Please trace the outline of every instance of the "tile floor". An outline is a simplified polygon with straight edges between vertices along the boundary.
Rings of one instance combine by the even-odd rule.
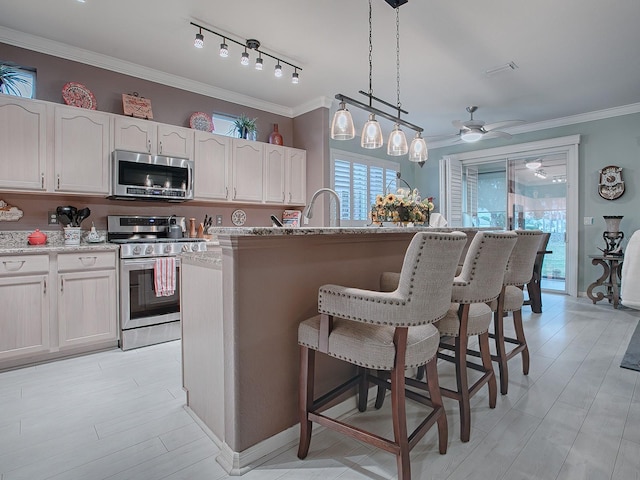
[[[459,440],[457,404],[445,398],[450,429],[448,454],[438,455],[435,430],[428,433],[411,454],[413,479],[485,480],[502,479],[640,479],[640,373],[618,367],[640,316],[640,311],[627,309],[613,310],[606,302],[594,305],[586,299],[544,294],[544,314],[531,314],[525,306],[525,327],[531,351],[531,372],[527,378],[520,373],[520,360],[510,362],[510,388],[507,396],[498,396],[497,408],[489,410],[485,390],[472,399],[472,440],[464,445]],[[215,460],[217,448],[183,409],[185,397],[180,385],[180,343],[171,343],[125,352],[116,350],[0,373],[0,480],[75,479],[212,480],[229,478]],[[396,478],[395,457],[330,431],[314,433],[308,458],[303,461],[296,458],[296,445],[243,476],[248,480],[302,479],[377,480]],[[389,434],[388,400],[382,410],[359,414],[357,421]],[[441,382],[445,384],[454,380],[450,363],[439,363]],[[411,419],[420,407],[409,408]]]

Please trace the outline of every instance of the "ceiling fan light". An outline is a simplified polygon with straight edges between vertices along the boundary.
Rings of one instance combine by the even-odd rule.
[[[526,169],[527,168],[533,170],[535,170],[541,167],[542,165],[542,163],[539,158],[535,160],[530,160],[525,162]]]
[[[340,109],[335,112],[332,122],[331,129],[331,138],[335,140],[352,140],[355,136],[355,129],[352,117],[344,102],[340,102]]]
[[[428,149],[425,140],[421,137],[421,133],[417,131],[415,138],[413,139],[409,148],[409,161],[417,163],[422,167],[428,158]]]
[[[374,149],[382,147],[383,143],[383,136],[381,127],[379,123],[375,118],[375,114],[369,114],[369,120],[365,124],[362,131],[361,140],[361,147],[367,149]]]
[[[479,141],[482,138],[483,134],[479,129],[475,128],[471,128],[463,131],[460,135],[461,140],[468,143],[471,143]]]
[[[398,124],[395,124],[394,128],[391,133],[389,137],[388,145],[387,150],[387,154],[391,156],[400,156],[408,154],[408,146],[405,134],[400,128]]]

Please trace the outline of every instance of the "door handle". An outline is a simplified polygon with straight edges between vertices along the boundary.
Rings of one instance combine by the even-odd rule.
[[[147,148],[149,153],[151,152],[151,140],[148,140],[147,144]]]
[[[79,257],[79,259],[83,266],[93,266],[96,264],[97,258],[96,256],[89,256],[85,257]]]
[[[159,153],[162,154],[163,144],[162,146],[162,141],[160,141],[159,144]]]

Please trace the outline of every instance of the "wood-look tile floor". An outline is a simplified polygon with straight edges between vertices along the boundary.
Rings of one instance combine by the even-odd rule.
[[[509,394],[498,397],[497,408],[489,410],[485,389],[472,399],[472,425],[471,442],[460,443],[457,404],[445,398],[449,423],[449,446],[447,455],[438,455],[435,429],[427,434],[411,454],[413,479],[472,479],[476,480],[553,479],[640,479],[640,373],[618,367],[640,316],[640,311],[622,308],[616,311],[605,302],[593,306],[589,300],[544,294],[544,314],[531,314],[528,307],[524,308],[524,324],[531,352],[531,373],[523,377],[519,360],[511,360]],[[217,448],[184,410],[185,397],[180,380],[180,342],[171,343],[125,352],[116,350],[0,373],[0,480],[74,479],[209,480],[229,478],[215,460]],[[309,456],[303,461],[296,458],[296,445],[243,476],[249,480],[302,479],[377,480],[396,478],[395,457],[327,430],[313,434]],[[359,423],[389,435],[388,400],[383,408],[356,415]],[[438,363],[442,384],[453,382],[453,369],[449,363]],[[414,420],[421,407],[410,407],[409,416]]]

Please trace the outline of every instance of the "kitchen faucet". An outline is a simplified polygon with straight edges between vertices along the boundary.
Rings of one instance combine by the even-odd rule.
[[[304,219],[312,219],[312,210],[316,199],[320,194],[324,193],[328,193],[334,197],[336,202],[336,226],[339,227],[340,225],[340,199],[336,191],[329,188],[321,188],[313,194],[309,203],[305,208],[303,212]]]

